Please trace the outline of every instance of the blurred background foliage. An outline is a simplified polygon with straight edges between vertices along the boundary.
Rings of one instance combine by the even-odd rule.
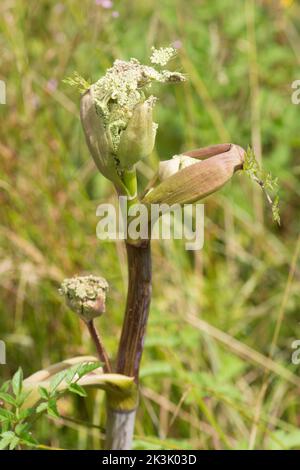
[[[65,306],[58,293],[58,285],[64,277],[87,272],[105,276],[111,285],[107,313],[98,324],[108,348],[114,356],[120,331],[126,293],[126,258],[122,243],[104,243],[96,239],[96,208],[99,203],[115,200],[112,187],[96,170],[87,150],[79,120],[79,96],[61,81],[75,70],[87,79],[95,81],[116,58],[147,60],[151,47],[173,44],[179,50],[175,66],[188,75],[188,82],[183,86],[161,86],[156,114],[159,127],[156,149],[151,158],[139,167],[141,183],[152,176],[158,162],[186,149],[229,141],[253,148],[265,167],[279,177],[282,223],[280,227],[274,225],[263,197],[243,175],[236,175],[225,188],[205,201],[205,245],[201,252],[186,252],[183,242],[153,242],[154,292],[141,375],[141,403],[136,428],[134,448],[193,449],[300,448],[299,367],[291,364],[292,342],[300,338],[299,311],[300,298],[299,229],[300,158],[299,107],[291,103],[291,83],[300,77],[300,7],[297,1],[261,0],[172,0],[124,1],[80,0],[25,2],[21,0],[0,0],[0,78],[7,84],[7,104],[0,107],[0,201],[0,337],[7,343],[7,366],[0,365],[1,378],[9,378],[20,364],[27,375],[44,366],[74,355],[95,353],[84,327]],[[45,418],[36,426],[35,433],[40,442],[55,448],[97,448],[101,432],[103,393],[83,399],[67,398],[60,403],[61,420]]]

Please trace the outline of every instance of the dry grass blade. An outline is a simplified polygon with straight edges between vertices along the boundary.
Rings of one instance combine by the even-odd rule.
[[[294,374],[278,363],[258,352],[224,332],[203,320],[196,317],[188,313],[187,317],[187,321],[196,328],[205,333],[211,336],[239,355],[241,357],[255,363],[265,370],[265,368],[286,380],[296,386],[300,388],[300,379]]]

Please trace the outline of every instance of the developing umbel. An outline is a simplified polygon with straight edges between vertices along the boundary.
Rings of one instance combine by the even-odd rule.
[[[108,289],[108,283],[104,278],[91,275],[86,276],[76,276],[72,278],[66,279],[63,281],[59,290],[60,294],[64,296],[67,304],[71,310],[78,314],[84,321],[89,321],[103,314],[105,310],[106,293]]]
[[[182,82],[186,78],[180,73],[162,69],[161,66],[166,64],[175,54],[175,50],[171,48],[152,50],[151,61],[156,64],[156,68],[146,65],[142,65],[136,58],[128,61],[116,60],[111,68],[107,70],[106,74],[88,88],[81,100],[81,119],[88,147],[97,166],[101,173],[113,182],[119,190],[125,189],[122,179],[123,172],[130,169],[140,160],[150,155],[154,147],[156,132],[158,126],[153,120],[153,108],[157,99],[154,95],[146,96],[153,82],[167,83]]]

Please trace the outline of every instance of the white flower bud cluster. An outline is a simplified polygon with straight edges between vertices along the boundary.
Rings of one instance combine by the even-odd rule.
[[[172,47],[164,48],[155,49],[157,48],[152,47],[152,54],[150,58],[151,63],[159,65],[164,66],[176,55],[176,51],[177,50]]]
[[[175,72],[142,64],[136,58],[132,58],[128,61],[116,60],[112,67],[108,69],[105,75],[87,89],[81,98],[81,120],[89,150],[100,172],[107,178],[112,181],[120,193],[127,194],[129,190],[124,181],[125,171],[132,171],[136,163],[151,154],[155,144],[156,131],[158,126],[153,120],[153,108],[157,99],[152,95],[148,96],[147,90],[154,82],[167,83],[172,83],[185,81],[185,76],[179,72]],[[171,48],[157,50],[157,54],[153,49],[152,62],[156,61],[158,65],[166,64],[169,59],[174,56],[175,51]],[[77,76],[67,82],[73,85],[80,84],[81,89],[88,85]]]
[[[105,305],[106,293],[108,289],[108,283],[104,278],[91,275],[86,276],[76,276],[72,278],[66,279],[62,282],[59,293],[65,297],[68,307],[80,316],[83,320],[88,321],[100,315],[105,312]]]
[[[153,82],[180,82],[185,80],[184,75],[178,72],[173,72],[166,70],[159,71],[150,66],[142,65],[137,59],[133,58],[130,61],[116,60],[111,68],[107,70],[105,75],[92,85],[94,99],[97,111],[103,120],[104,126],[108,129],[111,134],[112,146],[115,151],[118,147],[121,133],[127,126],[136,105],[145,101],[144,89]],[[153,50],[152,56],[156,57],[157,62],[153,62],[158,64],[165,65],[169,59],[173,57],[176,51],[172,48],[162,48],[158,50]],[[150,96],[151,104],[153,107],[156,100],[154,96]]]

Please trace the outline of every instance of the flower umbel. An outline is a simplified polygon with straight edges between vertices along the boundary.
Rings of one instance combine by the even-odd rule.
[[[150,58],[151,63],[159,65],[164,66],[176,55],[176,51],[174,47],[162,48],[157,49],[153,47],[152,48],[152,54]]]
[[[182,82],[186,77],[180,73],[141,64],[137,59],[133,58],[128,61],[116,60],[111,68],[107,70],[106,74],[93,84],[81,98],[81,119],[89,148],[99,170],[109,179],[113,182],[120,192],[124,192],[123,172],[132,169],[137,161],[150,155],[154,147],[156,131],[158,126],[153,120],[152,111],[156,101],[156,97],[148,93],[153,82],[166,83]],[[172,48],[161,49],[153,50],[151,58],[152,62],[161,66],[166,64],[177,52]],[[76,79],[69,79],[69,83],[79,83],[82,91],[82,82],[76,74]]]

